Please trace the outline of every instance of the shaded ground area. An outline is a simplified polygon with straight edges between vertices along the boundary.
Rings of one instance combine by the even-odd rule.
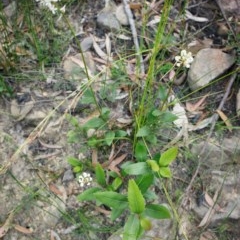
[[[101,105],[110,109],[110,125],[131,132],[133,119],[132,111],[137,93],[139,77],[136,73],[136,57],[130,57],[135,51],[130,27],[122,24],[113,27],[101,22],[97,17],[102,9],[106,19],[112,17],[113,8],[104,8],[105,1],[85,1],[72,4],[67,16],[77,36],[71,38],[61,57],[61,62],[47,66],[43,72],[30,72],[29,68],[35,66],[36,60],[32,55],[28,68],[23,64],[23,72],[18,77],[1,75],[12,86],[14,94],[12,98],[3,95],[0,101],[1,108],[0,121],[0,197],[2,201],[0,209],[0,236],[4,239],[119,239],[119,233],[109,238],[116,231],[124,225],[124,218],[112,223],[109,218],[107,209],[80,202],[75,198],[84,190],[77,181],[75,174],[67,161],[68,156],[73,156],[88,166],[92,163],[96,154],[99,162],[103,163],[113,150],[119,156],[126,154],[126,160],[133,159],[130,143],[122,142],[113,147],[101,148],[96,152],[86,146],[87,137],[79,136],[79,142],[71,143],[71,132],[74,128],[70,117],[71,113],[81,125],[96,115],[96,106],[84,99],[81,88],[87,85],[85,68],[84,63],[92,80],[92,89]],[[197,129],[188,133],[188,138],[183,140],[184,134],[176,141],[172,143],[180,130],[175,126],[159,129],[159,145],[153,148],[154,153],[159,147],[178,145],[180,149],[178,160],[172,164],[173,178],[165,183],[180,217],[180,222],[175,220],[153,222],[153,228],[145,235],[144,239],[229,239],[239,239],[240,209],[240,160],[239,116],[236,112],[239,81],[235,82],[221,112],[225,114],[226,119],[221,113],[210,139],[205,143],[211,124],[211,119],[223,97],[232,71],[239,71],[239,47],[235,38],[239,37],[239,1],[231,1],[231,5],[223,1],[193,1],[188,2],[188,15],[183,13],[184,3],[178,2],[173,4],[166,30],[173,33],[163,38],[156,64],[156,90],[159,85],[169,86],[170,73],[177,77],[170,90],[180,99],[190,123]],[[195,92],[190,89],[188,80],[184,73],[168,72],[169,68],[165,69],[161,68],[168,61],[173,63],[176,55],[183,49],[187,49],[195,55],[204,48],[222,49],[224,53],[234,56],[234,62],[219,76],[224,76],[221,80]],[[138,35],[141,31],[144,17],[148,18],[144,34],[143,47],[146,51],[143,55],[146,70],[152,53],[146,49],[152,48],[159,18],[164,1],[146,3],[147,14],[143,9],[144,3],[140,1],[131,4]],[[189,192],[187,204],[178,208],[182,200],[182,196],[189,185],[200,159],[204,160]],[[56,29],[63,35],[68,26],[63,18],[56,22]],[[155,187],[159,197],[158,202],[166,202],[162,188]],[[85,63],[79,53],[77,38],[85,50]],[[203,120],[210,118],[209,122],[205,127],[195,127],[204,125]],[[161,59],[162,52],[166,52],[166,60]],[[28,55],[24,53],[22,57],[26,60]],[[199,103],[206,95],[206,99]],[[121,0],[114,3],[120,4]]]

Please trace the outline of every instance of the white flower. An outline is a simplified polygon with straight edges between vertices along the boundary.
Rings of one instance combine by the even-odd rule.
[[[85,172],[83,172],[78,178],[78,180],[80,184],[81,188],[82,187],[86,186],[84,185],[88,186],[90,185],[93,179],[92,178],[90,174]]]
[[[55,14],[57,10],[57,9],[53,3],[53,2],[57,2],[61,0],[35,0],[35,1],[40,3],[40,5],[41,5],[48,8],[53,14]],[[65,5],[64,8],[61,10],[65,10]]]
[[[176,56],[175,58],[176,64],[179,68],[181,65],[187,68],[190,68],[190,65],[193,61],[192,53],[190,52],[185,51],[187,50],[182,50],[180,54],[180,56]]]
[[[66,5],[64,5],[64,6],[60,8],[60,12],[63,13],[65,13],[66,7]]]

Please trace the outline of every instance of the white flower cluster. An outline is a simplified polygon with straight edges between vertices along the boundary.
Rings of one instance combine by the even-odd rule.
[[[78,180],[80,184],[81,188],[82,187],[86,186],[84,185],[88,186],[90,185],[93,179],[92,178],[90,174],[85,172],[83,172],[78,178]]]
[[[35,1],[40,3],[40,5],[41,5],[48,8],[54,15],[58,9],[58,8],[52,3],[57,2],[61,0],[35,0]],[[63,6],[60,10],[60,12],[65,12],[65,6]]]
[[[180,56],[176,56],[175,58],[176,64],[178,67],[183,66],[187,68],[190,68],[190,65],[193,61],[192,53],[190,52],[185,51],[187,50],[182,50],[180,54]]]

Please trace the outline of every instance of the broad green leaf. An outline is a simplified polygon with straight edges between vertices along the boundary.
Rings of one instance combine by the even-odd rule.
[[[128,183],[128,199],[129,207],[132,213],[136,213],[139,214],[143,212],[145,208],[145,199],[144,199],[142,194],[139,188],[136,183],[133,179],[130,179]]]
[[[75,173],[78,173],[82,171],[83,167],[81,166],[75,166],[73,169],[74,174]]]
[[[122,130],[117,130],[115,133],[116,137],[120,138],[123,137],[127,136],[127,132]]]
[[[114,190],[116,190],[121,186],[123,181],[122,180],[120,177],[116,177],[112,183],[112,186]]]
[[[153,201],[159,199],[159,195],[158,197],[157,194],[155,192],[148,189],[144,194],[144,198],[149,201]]]
[[[88,104],[95,103],[94,95],[93,91],[89,90],[91,89],[86,89],[83,94],[82,98],[81,99],[81,104]]]
[[[143,195],[144,193],[145,195],[145,193],[148,189],[153,183],[154,179],[154,176],[151,172],[150,174],[145,174],[138,177],[137,176],[136,183],[141,191]]]
[[[101,110],[101,116],[103,120],[107,121],[109,119],[110,109],[106,107],[103,107]]]
[[[138,216],[134,214],[131,214],[128,218],[128,219],[124,226],[123,239],[124,240],[137,240],[139,236],[140,228],[140,224]]]
[[[66,117],[69,122],[70,120],[71,125],[75,127],[79,127],[79,120],[75,117],[71,116],[73,115],[67,114]]]
[[[94,137],[89,138],[87,142],[88,146],[92,147],[96,147],[100,144],[100,140],[98,139],[94,136]]]
[[[96,117],[91,119],[82,126],[84,129],[95,129],[100,127],[104,125],[106,123],[100,118]]]
[[[166,111],[167,112],[163,112],[161,115],[161,122],[164,123],[169,123],[174,121],[179,118],[174,114],[170,112]]]
[[[166,206],[162,205],[154,204],[148,204],[147,206],[146,204],[146,209],[144,213],[149,217],[156,219],[167,219],[171,218],[171,214],[169,210]]]
[[[154,145],[157,144],[158,140],[156,136],[151,134],[145,137],[145,138],[149,143]]]
[[[148,152],[146,147],[144,143],[142,141],[138,141],[136,144],[135,151],[135,156],[138,161],[142,161],[146,160],[147,156],[148,156]]]
[[[151,230],[152,226],[151,222],[148,218],[142,217],[141,216],[140,223],[140,224],[143,229],[147,231]]]
[[[178,149],[177,147],[173,147],[169,149],[163,153],[162,153],[159,161],[159,165],[164,167],[169,165],[172,161],[176,159],[178,153]]]
[[[149,159],[149,160],[146,161],[149,165],[151,168],[153,172],[158,172],[159,171],[159,167],[158,163],[154,160]]]
[[[163,112],[157,109],[156,109],[154,110],[153,110],[151,114],[156,117],[160,116],[162,113]]]
[[[82,163],[79,161],[80,160],[74,157],[68,157],[67,160],[70,165],[74,167],[77,166],[82,166]]]
[[[159,89],[158,90],[157,97],[161,98],[160,99],[160,100],[165,101],[167,99],[168,95],[168,90],[164,85],[160,85]]]
[[[106,179],[104,170],[100,164],[98,162],[95,168],[95,172],[97,183],[103,187],[107,186],[106,185]]]
[[[150,134],[150,130],[148,126],[145,126],[141,127],[138,131],[136,135],[136,137],[145,137],[149,135]]]
[[[108,146],[110,146],[112,143],[115,137],[115,132],[114,131],[110,131],[106,133],[105,137],[105,141]]]
[[[83,201],[96,200],[95,196],[93,194],[97,192],[101,191],[101,188],[95,187],[91,188],[90,188],[86,190],[82,193],[77,196],[77,198],[79,201]]]
[[[98,192],[94,194],[94,195],[98,201],[102,202],[101,203],[106,205],[112,208],[118,208],[125,207],[127,202],[128,202],[127,197],[119,193],[109,191],[106,191],[102,192]]]
[[[127,209],[128,205],[128,203],[126,203],[123,208],[122,206],[119,208],[113,208],[111,212],[111,216],[110,216],[112,221],[116,220],[119,216],[121,216],[122,213]]]
[[[146,162],[140,162],[138,163],[130,164],[126,166],[123,167],[124,172],[130,175],[137,175],[146,174],[151,172],[151,170],[149,166]]]
[[[162,177],[169,178],[172,176],[171,171],[169,167],[160,167],[159,172],[159,173]]]

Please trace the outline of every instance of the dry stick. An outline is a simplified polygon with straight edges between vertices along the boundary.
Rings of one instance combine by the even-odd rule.
[[[237,75],[235,72],[231,77],[228,84],[227,88],[223,97],[217,109],[221,111],[227,99],[230,92],[232,86]],[[219,116],[216,112],[213,116],[212,124],[207,138],[201,151],[199,154],[200,157],[205,151],[207,144],[209,140],[212,135],[214,128],[219,117]],[[202,161],[202,159],[199,159],[197,168],[186,190],[184,195],[186,196],[189,196],[190,188],[191,190],[194,181],[199,172]],[[188,200],[188,197],[187,198],[183,199],[180,205],[180,207],[185,206]]]
[[[128,18],[131,29],[132,34],[134,43],[136,50],[137,55],[139,59],[140,64],[141,76],[144,76],[145,72],[144,63],[143,58],[141,54],[138,40],[137,35],[137,33],[135,25],[133,18],[133,15],[130,9],[129,5],[128,0],[123,0],[125,11]]]
[[[222,9],[221,1],[217,0],[215,0],[219,8],[222,13],[223,17],[226,22],[229,29],[232,33],[234,37],[235,40],[237,40],[235,32],[232,27],[228,20],[225,12],[223,8]]]

